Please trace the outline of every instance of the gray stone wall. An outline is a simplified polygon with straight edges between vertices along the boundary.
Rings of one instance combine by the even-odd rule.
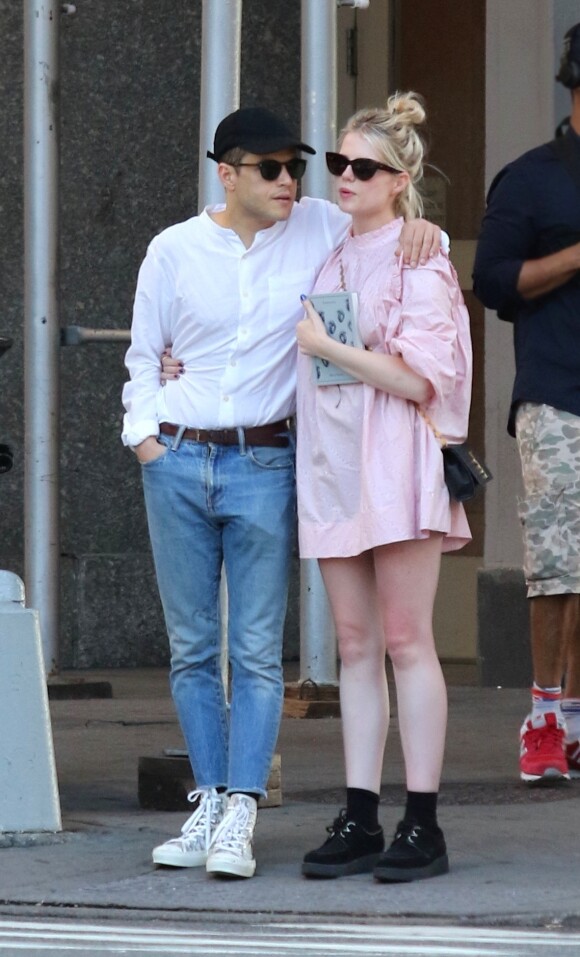
[[[198,147],[201,4],[198,0],[157,4],[142,0],[78,0],[76,15],[61,17],[61,324],[128,329],[137,272],[149,241],[160,230],[195,213]],[[61,349],[61,491],[62,601],[61,668],[116,667],[158,665],[167,662],[166,641],[149,549],[138,465],[120,443],[124,345],[92,344]],[[21,5],[0,0],[0,118],[3,150],[0,165],[0,293],[1,297],[0,334],[14,338],[14,346],[0,363],[0,442],[9,441],[15,452],[15,469],[0,477],[0,566],[23,575],[23,326],[22,135],[23,47]],[[265,0],[243,0],[242,105],[262,104],[282,111],[298,126],[300,110],[300,4]],[[296,657],[298,585],[294,580],[286,639],[286,657]]]

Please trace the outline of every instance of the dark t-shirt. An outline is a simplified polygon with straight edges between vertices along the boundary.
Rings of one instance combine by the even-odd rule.
[[[580,284],[578,276],[551,292],[532,301],[523,299],[517,292],[517,282],[524,261],[543,257],[580,241],[580,190],[550,144],[545,144],[528,152],[504,168],[496,177],[490,189],[478,244],[473,275],[475,295],[489,308],[497,310],[500,318],[513,322],[516,371],[508,427],[510,434],[515,435],[515,413],[519,402],[527,401],[545,404],[580,416]],[[580,168],[580,138],[570,129],[566,134],[572,145],[571,153]]]

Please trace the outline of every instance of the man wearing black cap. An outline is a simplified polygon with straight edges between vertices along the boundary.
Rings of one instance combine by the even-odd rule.
[[[501,171],[492,183],[477,250],[474,272],[474,291],[484,304],[514,325],[516,371],[508,429],[517,439],[525,491],[519,507],[524,541],[524,565],[530,609],[533,675],[532,706],[520,732],[520,777],[531,785],[562,781],[580,771],[580,23],[567,32],[557,80],[571,90],[572,112],[566,135],[526,153]],[[561,685],[566,672],[564,692]]]
[[[168,866],[205,866],[209,873],[250,878],[255,870],[252,841],[258,799],[265,794],[283,704],[282,640],[295,518],[294,441],[289,422],[295,411],[295,326],[302,313],[300,294],[310,292],[322,263],[345,236],[350,221],[333,203],[306,198],[296,203],[297,186],[307,164],[300,154],[315,152],[277,116],[261,108],[237,110],[218,125],[210,158],[216,161],[226,204],[205,209],[202,214],[165,230],[152,241],[140,271],[134,309],[131,344],[126,360],[131,379],[122,393],[126,411],[122,441],[134,448],[142,467],[149,530],[171,649],[171,689],[195,777],[194,810],[179,836],[153,849],[153,862]],[[220,668],[219,581],[223,561],[228,584],[228,648],[231,671],[231,706],[228,714]],[[168,343],[183,362],[183,374],[159,387],[159,359]],[[438,246],[439,230],[432,226],[423,246]]]

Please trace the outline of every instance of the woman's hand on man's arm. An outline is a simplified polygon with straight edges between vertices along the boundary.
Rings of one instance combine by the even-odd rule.
[[[178,380],[184,371],[184,366],[182,361],[172,356],[171,346],[167,346],[160,358],[161,368],[160,377],[161,385],[165,385],[167,381]]]

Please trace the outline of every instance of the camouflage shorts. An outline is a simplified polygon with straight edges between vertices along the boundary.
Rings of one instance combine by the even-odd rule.
[[[518,503],[524,543],[524,569],[529,597],[580,592],[580,417],[545,405],[523,403],[518,409],[516,419],[516,433],[522,468],[524,494]]]

